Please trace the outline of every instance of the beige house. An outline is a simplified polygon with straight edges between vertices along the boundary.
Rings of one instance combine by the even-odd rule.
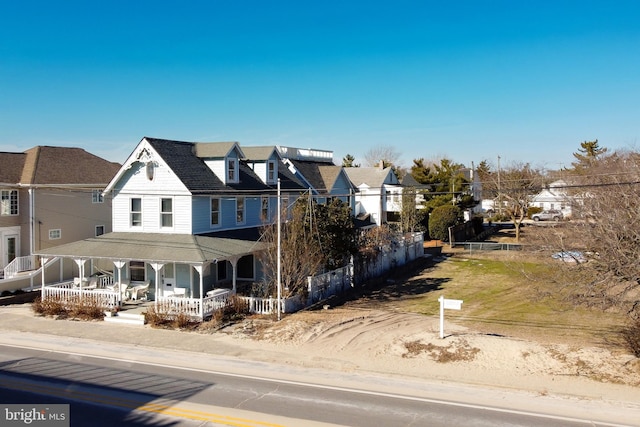
[[[102,192],[121,166],[98,157],[79,148],[37,146],[21,153],[0,152],[0,290],[11,289],[9,282],[22,271],[36,269],[34,253],[47,248],[100,235],[111,231],[112,226],[111,211],[111,199],[102,197]]]

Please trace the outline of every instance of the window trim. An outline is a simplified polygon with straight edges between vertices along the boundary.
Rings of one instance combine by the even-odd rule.
[[[174,217],[173,198],[169,197],[160,198],[160,227],[166,229],[173,228],[174,224]],[[164,202],[169,200],[171,207],[170,205],[171,211],[164,211]],[[167,218],[170,220],[170,225],[164,225],[164,219]]]
[[[238,181],[238,173],[239,164],[238,159],[234,158],[228,158],[226,164],[227,162],[226,172],[227,182],[234,182],[234,183]]]
[[[19,195],[18,190],[14,189],[2,189],[0,192],[0,216],[19,216]],[[7,202],[7,208],[6,214],[4,207]],[[15,197],[12,196],[15,195]]]
[[[146,270],[146,263],[143,261],[132,260],[126,265],[128,265],[129,275],[129,279],[133,281],[134,280],[140,280],[138,277],[134,278],[132,272],[132,270],[136,271],[142,271],[143,275],[142,281],[146,280],[147,273]],[[132,264],[134,264],[134,268],[132,269]]]
[[[92,192],[92,202],[93,204],[97,204],[104,203],[104,197],[102,193],[102,190],[98,189],[93,189]]]
[[[49,239],[50,240],[57,240],[61,239],[62,235],[62,230],[58,228],[56,229],[49,229],[48,233]],[[57,238],[56,236],[57,233]]]
[[[267,171],[266,169],[267,177],[267,182],[271,183],[276,182],[276,177],[277,173],[276,168],[276,161],[272,160],[268,160],[267,163]]]
[[[217,227],[221,226],[221,198],[219,197],[210,197],[210,223],[211,227]],[[217,205],[217,209],[215,212],[213,209],[213,205],[215,199]],[[216,213],[217,217],[217,222],[213,222],[213,216],[214,212]]]
[[[129,226],[133,228],[137,228],[142,227],[142,210],[143,212],[142,203],[142,198],[138,197],[131,197],[129,201]],[[134,200],[139,200],[140,206],[140,210],[138,211],[134,211],[133,208],[133,204]],[[134,215],[137,215],[139,224],[134,224]]]
[[[270,197],[268,196],[263,195],[262,197],[261,195],[261,220],[264,222],[269,222],[271,217],[270,207],[271,203]],[[266,207],[265,204],[265,200],[266,202]]]
[[[246,220],[246,198],[241,196],[235,198],[236,212],[236,225],[240,225],[245,224]],[[241,210],[239,209],[239,205],[241,205]]]

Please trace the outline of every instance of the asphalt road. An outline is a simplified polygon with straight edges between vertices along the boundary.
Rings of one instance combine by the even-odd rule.
[[[559,401],[538,396],[465,386],[418,382],[397,378],[300,369],[276,365],[243,361],[239,364],[213,356],[154,349],[152,354],[132,360],[125,354],[118,356],[104,343],[104,356],[87,355],[72,351],[55,351],[0,345],[0,403],[71,403],[71,426],[151,425],[158,426],[318,426],[335,425],[359,427],[380,426],[583,426],[634,425],[634,413],[627,414],[629,422],[618,411],[615,417],[604,407],[589,411],[577,401]]]

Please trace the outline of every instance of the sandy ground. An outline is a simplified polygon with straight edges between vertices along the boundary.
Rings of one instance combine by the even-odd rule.
[[[146,326],[133,326],[99,322],[86,322],[36,317],[28,305],[0,307],[0,342],[3,336],[22,337],[26,343],[39,341],[41,334],[158,348],[214,354],[299,367],[330,369],[334,371],[372,373],[445,382],[454,382],[526,391],[541,395],[560,395],[608,401],[625,402],[640,409],[640,360],[628,354],[612,352],[602,348],[577,348],[561,344],[545,344],[477,333],[450,323],[445,323],[445,339],[439,339],[439,323],[437,318],[367,309],[341,308],[298,313],[284,318],[279,322],[256,317],[216,332],[192,332],[156,329]]]

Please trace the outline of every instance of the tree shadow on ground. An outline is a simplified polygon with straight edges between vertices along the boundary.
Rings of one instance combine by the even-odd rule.
[[[384,277],[368,281],[341,294],[333,296],[307,309],[316,310],[321,309],[326,305],[333,307],[358,305],[369,308],[375,308],[379,305],[423,295],[434,291],[441,290],[444,284],[451,280],[447,278],[431,278],[425,276],[433,267],[437,261],[431,258],[425,258],[416,261],[400,270],[392,271]]]

